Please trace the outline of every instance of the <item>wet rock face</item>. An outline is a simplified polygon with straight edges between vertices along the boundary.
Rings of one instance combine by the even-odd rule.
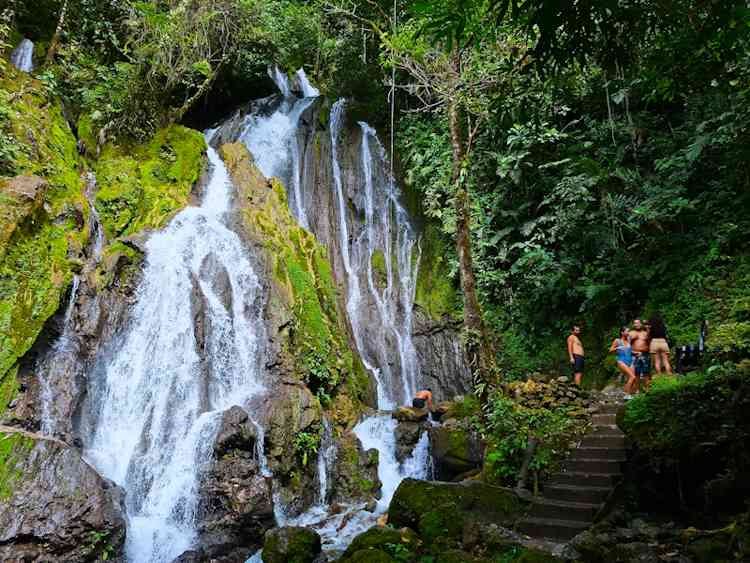
[[[420,366],[423,383],[423,387],[432,389],[435,401],[452,399],[458,395],[463,395],[471,391],[471,375],[468,369],[463,348],[460,337],[460,324],[448,319],[438,320],[430,318],[422,309],[416,308],[414,313],[413,340]]]
[[[115,485],[99,476],[89,465],[84,462],[77,451],[63,443],[31,435],[0,432],[3,449],[0,458],[0,561],[89,561],[113,559],[120,554],[125,535],[125,524],[120,507],[121,491]]]
[[[339,438],[337,454],[333,467],[331,499],[333,503],[353,502],[363,501],[369,502],[379,495],[381,483],[378,477],[378,465],[379,455],[377,450],[373,449],[365,451],[356,436],[351,432],[346,432]]]
[[[217,558],[222,561],[245,561],[261,544],[264,533],[274,525],[272,492],[270,481],[261,474],[256,448],[257,435],[255,427],[244,410],[236,406],[224,412],[214,445],[214,463],[201,482],[201,517],[199,525],[199,548],[196,552],[198,560]],[[190,552],[182,555],[184,561],[189,561]]]
[[[264,563],[313,563],[321,552],[321,539],[317,532],[311,529],[302,527],[283,527],[269,531],[266,535],[262,555]]]

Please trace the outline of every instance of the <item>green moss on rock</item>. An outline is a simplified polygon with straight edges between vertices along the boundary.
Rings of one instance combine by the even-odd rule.
[[[262,555],[264,563],[312,563],[321,551],[321,539],[317,532],[311,529],[302,527],[286,527],[274,529],[266,533]]]
[[[206,147],[204,138],[199,132],[177,125],[172,125],[157,132],[153,139],[142,145],[107,145],[94,165],[99,187],[95,204],[108,237],[113,238],[131,235],[145,229],[155,229],[164,226],[173,215],[188,203],[192,188],[199,178],[204,168]]]
[[[349,346],[345,326],[337,308],[337,292],[326,250],[311,233],[301,227],[289,212],[285,188],[276,178],[268,182],[253,163],[252,158],[244,145],[237,143],[224,145],[220,151],[231,173],[242,199],[244,225],[248,233],[264,247],[274,280],[284,303],[292,312],[292,323],[289,341],[289,353],[294,357],[298,374],[327,406],[343,383],[354,400],[364,401],[368,390],[367,378],[360,360],[352,352]]]
[[[15,485],[22,476],[22,467],[23,463],[34,444],[33,440],[19,433],[0,433],[0,501],[7,500],[13,492]]]
[[[72,278],[76,255],[85,244],[89,231],[86,224],[88,214],[80,176],[81,164],[76,148],[76,140],[63,116],[60,104],[49,97],[42,84],[8,67],[8,71],[0,80],[0,90],[6,103],[8,119],[0,125],[2,133],[15,149],[2,166],[3,173],[17,176],[0,178],[0,375],[4,388],[14,387],[7,372],[32,345],[45,322],[58,309],[60,301]],[[35,178],[40,182],[33,189],[29,183]]]
[[[413,530],[406,528],[397,529],[390,527],[373,527],[355,538],[345,552],[341,559],[342,563],[350,561],[356,555],[360,558],[362,553],[382,552],[404,563],[417,560],[421,541]]]
[[[398,527],[408,527],[416,530],[424,541],[429,544],[440,544],[446,548],[456,545],[460,542],[464,526],[472,522],[483,521],[504,525],[512,525],[524,512],[524,504],[511,490],[491,486],[480,482],[446,483],[420,481],[406,478],[399,486],[391,502],[389,509],[389,523]]]
[[[433,318],[439,318],[445,315],[456,315],[458,308],[458,296],[455,285],[450,273],[446,257],[450,255],[445,242],[434,225],[427,224],[421,238],[421,247],[422,251],[420,259],[415,299],[415,303]]]

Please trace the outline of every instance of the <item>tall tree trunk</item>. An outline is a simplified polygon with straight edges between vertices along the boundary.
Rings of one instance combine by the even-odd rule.
[[[48,64],[52,63],[59,47],[60,40],[65,24],[67,15],[69,0],[64,0],[59,14],[57,26],[46,54],[46,63]]]
[[[469,194],[463,177],[463,170],[466,163],[466,136],[463,115],[458,101],[454,100],[449,104],[449,123],[452,147],[452,180],[455,187],[456,241],[464,308],[464,323],[467,357],[472,374],[474,386],[479,390],[479,398],[482,403],[486,402],[487,394],[495,379],[494,368],[494,353],[484,325],[481,309],[477,295],[472,253]]]

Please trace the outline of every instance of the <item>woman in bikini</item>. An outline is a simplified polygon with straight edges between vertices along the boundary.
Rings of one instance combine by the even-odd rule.
[[[619,338],[614,339],[608,352],[616,354],[617,366],[621,373],[625,375],[627,379],[624,388],[626,394],[625,398],[630,399],[636,387],[636,375],[633,366],[634,363],[631,344],[630,345],[629,331],[629,327],[622,327]]]

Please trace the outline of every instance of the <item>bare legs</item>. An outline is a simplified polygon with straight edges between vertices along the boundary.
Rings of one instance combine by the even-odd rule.
[[[582,381],[582,376],[584,375],[580,372],[576,372],[574,375],[574,380],[576,385],[580,386]]]
[[[622,362],[618,360],[617,366],[621,373],[626,377],[626,381],[624,387],[624,392],[630,395],[634,393],[637,386],[637,379],[633,367],[629,366]]]
[[[659,374],[665,373],[670,375],[673,374],[668,352],[660,352],[653,353],[652,355],[655,371],[658,375]]]

